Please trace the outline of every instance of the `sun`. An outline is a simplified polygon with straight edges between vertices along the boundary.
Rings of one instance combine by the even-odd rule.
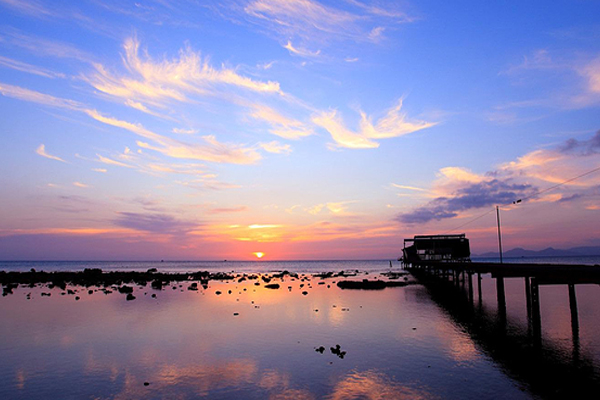
[[[265,253],[261,252],[254,252],[253,254],[259,259],[260,259],[265,256]]]

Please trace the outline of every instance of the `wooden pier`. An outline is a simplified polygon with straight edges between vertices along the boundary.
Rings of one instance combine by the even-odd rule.
[[[499,315],[506,317],[506,299],[504,285],[504,278],[524,278],[527,309],[527,315],[532,323],[534,337],[541,338],[541,321],[539,285],[568,285],[572,328],[574,341],[578,341],[579,333],[579,325],[575,284],[600,284],[600,265],[568,265],[546,264],[514,263],[458,262],[451,262],[424,260],[413,260],[403,264],[404,268],[418,277],[441,279],[453,282],[457,285],[468,285],[469,300],[473,302],[474,294],[473,274],[477,276],[478,301],[482,302],[482,295],[481,278],[482,274],[490,274],[496,281],[496,287]]]

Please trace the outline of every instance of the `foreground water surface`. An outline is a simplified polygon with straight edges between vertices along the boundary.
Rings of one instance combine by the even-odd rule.
[[[579,331],[573,336],[567,287],[558,286],[541,287],[542,336],[540,347],[534,348],[525,306],[525,290],[521,279],[506,279],[507,316],[501,326],[498,322],[494,279],[483,276],[481,300],[468,301],[464,290],[418,284],[373,291],[339,289],[336,284],[341,278],[320,279],[308,276],[305,280],[287,277],[271,281],[280,283],[280,289],[269,289],[252,281],[209,282],[207,289],[188,290],[189,283],[172,285],[160,291],[138,286],[134,288],[135,301],[128,301],[117,291],[107,295],[95,288],[70,287],[72,294],[55,287],[20,287],[0,300],[0,398],[46,399],[215,398],[329,399],[428,398],[470,399],[475,398],[552,398],[578,392],[568,381],[578,375],[578,386],[598,389],[600,365],[600,290],[597,285],[578,285]],[[388,262],[355,262],[331,269],[331,265],[303,265],[303,271],[356,269],[369,273],[345,279],[388,279],[375,272],[389,270]],[[518,365],[538,368],[552,378],[564,376],[564,383],[554,378],[545,384]],[[336,344],[345,355],[335,351]]]

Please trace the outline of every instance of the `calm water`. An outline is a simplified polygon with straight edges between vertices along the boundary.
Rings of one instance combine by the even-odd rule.
[[[136,300],[126,302],[125,295],[78,288],[76,295],[61,295],[61,289],[19,287],[13,294],[0,298],[0,397],[4,399],[88,399],[173,398],[261,399],[446,398],[452,399],[564,397],[567,383],[558,384],[557,376],[570,377],[575,370],[584,384],[596,389],[600,388],[600,288],[596,285],[577,285],[579,333],[573,337],[567,288],[562,286],[541,286],[542,344],[532,354],[523,280],[506,278],[507,314],[499,329],[494,279],[483,276],[481,301],[468,302],[465,290],[419,284],[376,291],[341,290],[333,283],[340,278],[304,281],[286,279],[276,291],[246,282],[210,282],[208,290],[188,291],[186,283],[158,291],[142,287],[135,287]],[[171,271],[210,269],[245,271],[295,270],[299,271],[354,270],[369,271],[370,279],[389,269],[389,261],[357,262],[263,263],[223,263],[161,263],[160,268]],[[157,265],[152,263],[3,263],[0,269],[53,270],[98,267],[106,270],[123,268],[145,270]],[[552,377],[544,387],[527,371],[536,368]],[[329,350],[338,343],[346,354],[342,359]],[[321,345],[326,348],[322,354],[314,350]]]
[[[282,271],[287,270],[291,272],[306,273],[312,273],[347,270],[355,270],[373,272],[382,272],[390,270],[390,260],[344,261],[260,261],[251,261],[158,261],[0,261],[0,270],[11,271],[28,271],[32,268],[45,271],[80,271],[86,268],[99,268],[105,271],[127,270],[136,271],[145,271],[150,268],[156,268],[164,272],[191,272],[201,270],[205,270],[213,272],[222,271],[232,271],[246,273]],[[505,263],[518,263],[527,262],[536,263],[600,265],[600,256],[589,256],[587,257],[549,257],[527,258],[504,258]],[[492,262],[499,262],[498,258],[478,258],[473,261]],[[400,268],[400,262],[392,260],[393,268]]]
[[[313,273],[348,270],[356,270],[372,272],[382,272],[390,269],[390,260],[352,261],[258,261],[166,261],[162,262],[158,261],[0,261],[0,270],[11,271],[28,271],[32,268],[45,271],[81,271],[86,268],[99,268],[105,271],[129,270],[134,271],[145,271],[150,268],[156,268],[163,272],[192,272],[200,270],[215,272],[222,271],[229,272],[233,271],[241,273],[263,273],[286,270],[299,273]],[[392,266],[400,268],[400,263],[394,259]]]

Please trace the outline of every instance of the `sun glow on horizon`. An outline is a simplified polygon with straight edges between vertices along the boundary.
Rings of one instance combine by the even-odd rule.
[[[255,253],[251,253],[253,254],[259,259],[263,258],[265,255],[265,253],[261,252],[253,252]]]

